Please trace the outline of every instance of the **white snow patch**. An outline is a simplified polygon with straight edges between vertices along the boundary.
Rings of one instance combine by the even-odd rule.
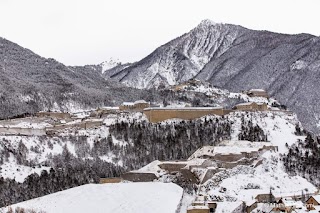
[[[290,69],[291,71],[296,70],[300,70],[306,68],[308,66],[307,62],[306,62],[302,60],[297,60],[297,61],[293,63],[290,67]]]
[[[32,168],[27,166],[19,165],[15,162],[16,161],[11,160],[10,161],[3,164],[0,168],[1,168],[0,173],[0,177],[11,179],[16,181],[20,183],[24,182],[25,178],[31,174],[36,173],[39,175],[41,174],[41,171],[46,170],[49,172],[49,171],[51,167],[39,166],[41,167]]]

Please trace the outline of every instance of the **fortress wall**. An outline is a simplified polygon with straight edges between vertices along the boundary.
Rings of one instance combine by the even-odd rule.
[[[204,183],[208,180],[213,177],[213,175],[217,173],[218,172],[220,171],[216,168],[212,169],[208,169],[206,172],[206,173],[203,178],[201,182],[202,183]]]
[[[151,182],[156,179],[157,179],[157,176],[153,173],[139,173],[134,172],[130,172],[126,173],[120,176],[124,180],[135,182]]]
[[[35,116],[40,117],[49,117],[63,119],[71,118],[71,115],[69,113],[65,113],[51,112],[40,112],[35,114],[37,115]]]
[[[119,183],[123,180],[120,178],[100,178],[99,184],[100,182],[100,184],[113,183]]]
[[[9,135],[18,135],[35,136],[39,136],[46,135],[46,133],[45,129],[41,129],[23,128],[18,128],[14,127],[12,128],[0,127],[0,134]]]
[[[168,171],[169,172],[179,171],[187,165],[187,163],[177,163],[171,162],[173,163],[163,163],[159,165],[160,168]]]
[[[214,156],[214,160],[222,161],[227,162],[232,162],[237,161],[244,157],[246,157],[242,154],[235,154],[229,153],[231,154],[217,154]]]
[[[173,109],[163,109],[159,108],[161,109],[152,109],[144,110],[144,112],[148,118],[149,122],[155,123],[163,121],[169,119],[177,118],[179,119],[190,120],[202,117],[208,115],[217,115],[221,116],[226,114],[225,113],[224,109]]]
[[[199,183],[199,182],[197,178],[190,170],[186,169],[182,169],[180,170],[183,177],[187,182],[196,184]]]

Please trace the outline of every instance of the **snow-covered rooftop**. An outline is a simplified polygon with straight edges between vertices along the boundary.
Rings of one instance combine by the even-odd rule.
[[[320,195],[315,195],[313,196],[312,196],[320,205]]]
[[[154,182],[150,183],[127,183],[105,184],[89,184],[62,191],[38,198],[16,204],[12,206],[13,210],[18,207],[40,211],[44,211],[48,213],[71,213],[75,212],[80,213],[85,213],[89,212],[102,213],[108,212],[117,213],[122,213],[126,212],[135,213],[147,212],[158,213],[175,213],[182,196],[183,189],[177,185],[172,183],[165,183]]]
[[[134,102],[134,104],[145,103],[149,103],[144,100],[138,100]]]
[[[249,92],[267,92],[265,90],[261,89],[250,89]]]
[[[297,206],[297,202],[295,201],[291,198],[281,198],[281,199],[283,203],[286,207],[290,207]]]
[[[217,202],[217,207],[215,211],[216,212],[227,213],[236,212],[235,209],[237,209],[240,205],[241,207],[242,202],[236,201],[238,202]]]

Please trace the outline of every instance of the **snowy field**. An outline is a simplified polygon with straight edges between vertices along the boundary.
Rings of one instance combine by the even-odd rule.
[[[241,130],[241,116],[245,115],[245,119],[248,121],[252,121],[253,125],[259,125],[264,131],[267,135],[269,140],[273,145],[278,146],[280,153],[287,153],[288,149],[286,147],[286,142],[290,146],[295,143],[299,139],[304,141],[305,136],[298,136],[294,134],[295,130],[295,125],[300,123],[295,114],[289,114],[282,112],[256,112],[252,113],[242,112],[234,112],[227,115],[234,123],[232,127],[233,132],[231,136],[232,140],[234,141],[238,140],[238,135]]]
[[[44,211],[47,213],[71,213],[75,212],[80,213],[86,213],[90,212],[99,213],[152,213],[175,213],[179,205],[183,192],[182,188],[172,183],[164,183],[152,182],[150,183],[127,183],[105,184],[89,184],[77,187],[27,201],[13,205],[13,209],[20,207],[28,209],[33,209],[37,211]]]

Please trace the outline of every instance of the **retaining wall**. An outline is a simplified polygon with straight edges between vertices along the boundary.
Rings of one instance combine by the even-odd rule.
[[[177,163],[171,162],[173,163],[165,163],[159,164],[159,166],[160,168],[165,170],[169,172],[178,172],[188,164],[186,163]]]
[[[156,175],[153,173],[145,173],[131,172],[127,172],[129,173],[122,174],[121,177],[124,180],[135,182],[152,182],[153,180],[158,179]]]
[[[161,108],[145,109],[144,112],[150,122],[155,123],[163,121],[169,119],[177,118],[179,119],[190,120],[202,117],[208,115],[217,115],[221,116],[226,114],[228,112],[221,108],[216,108],[218,109],[211,108],[205,109],[205,107],[199,109],[193,108],[195,109],[189,108],[185,108],[187,109],[181,108],[177,109],[173,108],[172,109],[168,108]]]
[[[34,136],[39,136],[46,135],[46,133],[45,129],[41,129],[25,128],[15,128],[17,127],[10,128],[4,127],[0,127],[0,134],[9,135],[17,135]]]
[[[100,184],[113,183],[119,183],[123,180],[120,178],[100,178],[99,184],[100,182]]]

